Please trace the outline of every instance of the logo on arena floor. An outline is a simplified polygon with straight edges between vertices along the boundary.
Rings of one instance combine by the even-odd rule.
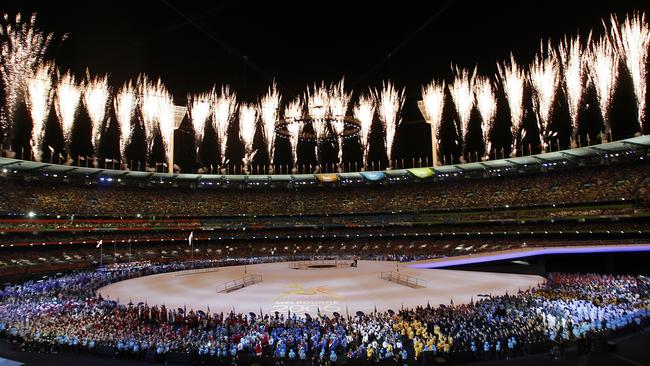
[[[326,285],[316,286],[318,287],[304,288],[301,284],[293,283],[288,285],[289,289],[274,298],[273,301],[277,301],[288,297],[293,295],[304,296],[310,296],[319,294],[327,296],[334,299],[341,299],[342,297],[337,294]]]

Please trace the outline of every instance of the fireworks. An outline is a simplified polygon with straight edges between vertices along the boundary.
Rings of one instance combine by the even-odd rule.
[[[308,89],[307,94],[307,104],[308,114],[311,119],[313,128],[316,136],[316,142],[315,146],[317,159],[320,163],[322,161],[321,156],[321,151],[319,147],[319,141],[326,137],[328,130],[328,120],[325,118],[329,108],[328,101],[329,103],[329,93],[323,82],[320,86],[314,84],[313,89]]]
[[[488,159],[491,148],[490,134],[492,129],[496,112],[497,106],[495,94],[492,82],[488,77],[477,77],[475,84],[475,96],[477,107],[482,119],[481,125],[484,147],[484,160]]]
[[[24,97],[27,91],[27,75],[34,75],[38,66],[42,61],[53,36],[52,32],[47,34],[35,29],[36,14],[31,16],[29,23],[23,23],[19,12],[11,24],[8,14],[4,14],[4,20],[7,24],[0,25],[0,35],[5,39],[0,44],[0,71],[5,91],[5,107],[0,117],[1,129],[11,133],[11,126],[13,122],[15,113],[19,105],[24,101]]]
[[[50,110],[54,92],[52,85],[52,79],[54,71],[54,65],[47,62],[38,66],[32,77],[27,80],[27,104],[32,121],[32,133],[30,141],[32,152],[36,161],[40,161],[42,157],[42,152],[41,150],[43,139],[45,135],[45,126]]]
[[[154,83],[149,81],[146,76],[140,76],[138,83],[138,93],[140,96],[140,107],[144,124],[147,150],[147,157],[150,157],[153,147],[154,139],[156,132],[160,132],[165,148],[166,156],[170,158],[171,152],[171,142],[173,137],[174,117],[173,111],[174,107],[172,97],[160,79]]]
[[[650,28],[646,21],[645,13],[636,13],[631,16],[628,15],[621,25],[613,14],[611,17],[611,33],[618,52],[623,59],[632,78],[638,109],[638,120],[641,128],[645,122],[645,108],[647,88],[647,81],[646,81],[648,58],[650,50]]]
[[[317,140],[323,139],[327,135],[328,124],[325,118],[329,107],[328,105],[329,97],[328,91],[323,82],[320,86],[314,85],[313,89],[307,91],[307,107],[309,116],[312,120],[312,124],[316,135]],[[316,146],[318,146],[317,142]]]
[[[301,100],[298,98],[293,101],[285,108],[284,115],[287,122],[287,129],[289,133],[289,136],[291,148],[292,160],[294,168],[295,169],[297,165],[297,148],[299,139],[303,128],[303,124],[299,121],[302,117],[303,109],[303,105]]]
[[[363,158],[363,165],[364,169],[367,168],[367,164],[369,148],[369,136],[374,115],[375,110],[375,106],[373,98],[366,96],[361,96],[353,109],[354,117],[360,124],[360,142]]]
[[[118,92],[114,100],[114,107],[119,129],[120,138],[119,140],[121,157],[126,162],[126,149],[132,137],[133,131],[133,126],[132,122],[138,100],[137,99],[136,89],[132,82],[127,82]]]
[[[55,102],[55,109],[61,129],[62,128],[64,139],[69,153],[70,148],[69,148],[72,138],[72,130],[77,112],[80,103],[83,86],[76,83],[75,76],[68,72],[58,78],[56,89]]]
[[[523,70],[516,62],[513,55],[511,53],[510,63],[504,62],[501,64],[497,64],[499,77],[506,96],[511,116],[511,130],[513,137],[513,142],[511,154],[516,156],[516,147],[517,135],[521,132],[522,138],[526,131],[521,131],[523,118],[523,96],[525,77]]]
[[[602,118],[608,131],[612,131],[609,118],[609,109],[616,85],[618,76],[618,72],[619,56],[607,38],[603,37],[592,44],[588,54],[589,60],[589,73],[594,84],[598,99]]]
[[[399,90],[395,88],[392,82],[389,81],[384,84],[381,92],[374,90],[374,97],[378,106],[379,117],[384,129],[384,137],[389,167],[392,167],[392,149],[397,128],[401,122],[401,118],[398,117],[405,100],[404,89]]]
[[[260,102],[260,115],[262,122],[262,134],[266,145],[269,158],[269,164],[272,168],[274,159],[275,143],[275,125],[278,118],[278,110],[281,99],[280,93],[278,92],[276,84],[274,82]]]
[[[254,156],[256,151],[253,151],[253,144],[256,130],[257,118],[257,110],[255,106],[246,104],[242,104],[239,109],[239,135],[241,140],[244,145],[244,150],[245,152],[242,161],[245,171],[248,172],[248,168]]]
[[[212,119],[213,126],[217,134],[221,157],[222,166],[227,163],[226,154],[227,142],[228,128],[233,118],[237,106],[236,99],[236,95],[228,86],[224,86],[219,94],[214,101],[212,109],[213,114]]]
[[[214,92],[209,92],[196,95],[188,95],[188,113],[194,132],[197,154],[203,139],[206,123],[211,113],[211,109],[214,102]]]
[[[83,101],[90,118],[92,126],[92,143],[95,153],[95,157],[97,157],[99,152],[99,145],[104,127],[104,123],[109,103],[110,92],[107,80],[107,75],[103,77],[97,77],[93,79],[88,78],[83,93]]]
[[[545,152],[548,144],[550,119],[557,88],[559,84],[559,65],[557,59],[557,55],[549,44],[545,51],[542,43],[540,51],[535,57],[529,71],[529,78],[533,91],[533,106],[537,114],[538,127],[540,136],[540,141]]]
[[[160,94],[159,103],[159,128],[164,146],[164,147],[167,162],[172,162],[173,147],[174,123],[175,107],[172,97],[164,87],[163,88]],[[169,168],[173,170],[173,167]]]
[[[329,106],[331,119],[332,117],[331,125],[338,138],[338,163],[340,167],[343,162],[343,141],[342,137],[345,127],[345,117],[347,112],[351,94],[346,92],[344,88],[344,78],[339,83],[334,84],[330,87]]]
[[[474,96],[473,91],[476,75],[476,68],[471,75],[467,69],[460,69],[456,67],[454,69],[455,75],[453,83],[449,87],[452,98],[454,102],[459,119],[460,129],[460,137],[461,141],[465,141],[467,134],[471,112],[474,102]]]
[[[422,88],[422,96],[425,109],[434,127],[434,131],[438,132],[442,121],[442,117],[445,95],[445,80],[438,82],[434,81]]]
[[[566,37],[559,46],[559,54],[564,74],[564,81],[563,85],[568,104],[573,130],[573,137],[574,141],[578,132],[578,121],[579,107],[584,93],[585,85],[585,61],[584,52],[579,35],[569,41]]]

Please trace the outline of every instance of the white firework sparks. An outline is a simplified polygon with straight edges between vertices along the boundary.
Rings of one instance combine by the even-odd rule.
[[[19,12],[12,23],[8,15],[4,13],[4,24],[0,24],[0,36],[5,39],[0,44],[0,71],[5,92],[5,107],[0,115],[0,128],[11,134],[11,128],[17,108],[24,100],[27,90],[27,80],[26,75],[32,75],[37,71],[37,67],[42,61],[46,51],[53,37],[53,33],[45,34],[35,28],[36,14],[32,15],[28,23],[23,23]]]
[[[54,72],[54,67],[52,63],[47,62],[38,66],[35,73],[27,81],[27,105],[32,121],[32,132],[30,142],[32,152],[36,161],[41,161],[42,155],[41,147],[45,134],[45,126],[51,107],[54,92],[52,79]]]
[[[316,135],[317,140],[323,139],[327,135],[328,123],[325,118],[329,108],[328,101],[329,103],[329,96],[328,91],[323,82],[320,86],[314,84],[313,89],[308,89],[307,96],[307,107],[309,116],[312,120],[312,124]]]
[[[434,80],[422,88],[422,94],[423,102],[426,112],[431,120],[431,121],[435,135],[436,138],[442,121],[442,117],[445,97],[445,87],[446,85],[444,80],[439,82]]]
[[[285,120],[287,123],[286,127],[289,133],[293,165],[294,169],[297,167],[297,152],[298,142],[303,128],[303,124],[301,121],[303,113],[303,104],[299,97],[298,97],[285,108],[284,113]]]
[[[641,128],[646,122],[645,110],[647,87],[646,76],[648,72],[647,68],[650,49],[650,28],[647,23],[645,13],[636,13],[626,17],[621,25],[613,14],[611,17],[611,33],[618,52],[623,59],[632,78],[638,109],[638,120]]]
[[[471,112],[474,104],[474,94],[473,92],[476,75],[476,67],[470,75],[469,70],[456,67],[453,69],[455,74],[453,83],[449,85],[449,89],[456,108],[459,119],[459,125],[460,139],[466,143],[467,134]]]
[[[567,99],[573,130],[573,139],[577,138],[578,128],[578,117],[580,104],[584,95],[585,85],[585,63],[584,50],[581,44],[579,35],[569,40],[566,38],[559,44],[559,54],[564,75],[564,80],[563,87]]]
[[[618,67],[620,59],[618,54],[610,42],[606,37],[601,37],[600,39],[592,43],[588,55],[589,59],[588,66],[590,77],[595,86],[599,103],[601,114],[607,130],[606,133],[611,131],[611,127],[609,117],[609,110],[611,102],[616,86],[618,78]]]
[[[170,162],[172,160],[173,148],[172,144],[174,135],[174,116],[175,106],[171,94],[164,88],[159,99],[159,128],[164,146],[166,161]]]
[[[137,83],[141,114],[145,134],[146,156],[148,160],[151,153],[156,130],[157,129],[156,122],[159,112],[156,98],[152,90],[155,90],[155,85],[150,81],[146,75],[142,74],[138,79],[138,83]]]
[[[226,155],[228,129],[232,121],[237,107],[236,94],[227,86],[223,86],[220,92],[215,99],[212,109],[213,114],[212,119],[213,126],[217,135],[220,149],[221,160],[224,167],[227,162]]]
[[[77,113],[81,98],[82,91],[84,87],[76,82],[75,77],[69,72],[68,72],[58,78],[55,97],[55,109],[59,123],[62,129],[64,138],[68,152],[72,137],[72,130]]]
[[[375,106],[373,98],[366,96],[361,96],[353,109],[354,118],[360,123],[360,143],[362,151],[364,169],[367,169],[367,164],[369,148],[369,136],[375,112]]]
[[[389,81],[384,84],[382,90],[380,91],[375,90],[373,94],[377,104],[379,117],[380,120],[384,129],[384,139],[386,147],[386,152],[389,164],[389,167],[392,167],[392,152],[395,135],[398,127],[401,123],[400,111],[404,104],[405,98],[404,89],[397,89],[392,82]]]
[[[497,103],[494,89],[491,80],[487,77],[477,77],[475,84],[475,96],[477,107],[482,119],[481,125],[484,147],[484,160],[488,159],[491,148],[490,134],[492,130],[497,108]]]
[[[533,107],[537,115],[537,119],[540,138],[544,152],[546,151],[549,141],[549,137],[550,117],[552,113],[556,93],[559,83],[559,65],[557,55],[549,43],[545,50],[543,44],[540,45],[540,51],[534,58],[529,71],[529,79],[532,86],[533,94]]]
[[[92,80],[89,76],[84,88],[83,95],[83,101],[90,118],[92,126],[92,143],[95,153],[95,157],[98,156],[99,143],[104,129],[104,124],[110,100],[110,93],[107,76],[93,78]]]
[[[147,158],[151,156],[156,133],[160,133],[165,147],[166,156],[169,157],[171,148],[170,144],[173,133],[174,122],[173,103],[172,97],[160,79],[158,79],[155,83],[148,80],[146,76],[142,75],[139,79],[138,84],[138,92],[140,99],[140,107],[144,124],[146,142]]]
[[[114,108],[118,124],[120,137],[119,142],[122,160],[126,161],[126,149],[132,137],[134,127],[133,123],[133,119],[138,101],[137,92],[135,87],[132,82],[128,81],[118,92],[114,100]]]
[[[257,123],[257,110],[254,105],[242,104],[239,109],[239,135],[244,147],[245,152],[242,161],[245,171],[247,172],[256,151],[253,151],[253,146]]]
[[[513,140],[511,154],[516,155],[517,136],[520,132],[524,135],[525,131],[521,131],[523,119],[523,97],[525,82],[525,75],[523,70],[516,62],[513,55],[511,53],[510,63],[504,62],[501,64],[497,64],[499,78],[507,100],[510,111],[511,119],[511,129]]]
[[[330,111],[331,122],[331,126],[338,138],[338,161],[339,167],[343,164],[343,133],[345,129],[345,119],[347,112],[351,95],[351,93],[346,92],[344,86],[344,78],[339,83],[333,84],[330,87],[329,99],[328,103]]]
[[[260,116],[262,123],[262,133],[264,141],[266,145],[269,158],[269,164],[272,168],[274,162],[275,140],[275,128],[278,117],[278,110],[281,100],[281,96],[278,90],[275,81],[260,102]]]
[[[214,91],[203,93],[196,95],[188,95],[188,114],[194,131],[196,150],[198,152],[204,135],[206,123],[212,112],[212,107],[214,103],[215,95]]]

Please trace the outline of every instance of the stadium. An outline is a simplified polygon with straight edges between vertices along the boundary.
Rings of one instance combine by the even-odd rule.
[[[411,41],[440,35],[434,24],[451,24],[439,17],[464,14],[454,2],[433,10],[430,18],[404,11],[423,23],[389,53],[398,69],[381,63],[361,74],[354,63],[340,65],[346,76],[297,76],[261,56],[249,57],[223,41],[224,34],[205,21],[245,12],[245,4],[229,2],[207,10],[161,2],[178,24],[159,29],[146,10],[121,4],[82,21],[54,6],[15,4],[0,6],[5,15],[0,24],[0,119],[2,123],[0,176],[0,365],[87,365],[181,364],[232,365],[394,365],[481,364],[646,365],[650,340],[650,134],[648,82],[650,35],[645,6],[593,8],[588,20],[594,31],[573,33],[574,26],[545,29],[539,48],[522,38],[520,48],[496,60],[470,52],[475,62],[490,62],[495,67],[447,65],[433,80],[416,70]],[[220,50],[208,51],[228,71],[228,57],[238,59],[231,74],[205,83],[210,71],[161,69],[122,59],[102,25],[113,14],[123,14],[129,26],[143,25],[157,31],[142,44],[163,42],[165,51],[176,37],[201,34]],[[111,54],[92,59],[93,44],[104,37]],[[250,17],[259,20],[282,9],[262,4]],[[577,8],[566,13],[568,25],[583,11]],[[320,5],[320,11],[341,10],[342,4]],[[540,7],[540,19],[558,11]],[[303,49],[325,51],[334,46],[319,45]],[[266,50],[263,38],[249,47]],[[397,11],[380,7],[375,16]],[[330,35],[346,40],[348,32]]]

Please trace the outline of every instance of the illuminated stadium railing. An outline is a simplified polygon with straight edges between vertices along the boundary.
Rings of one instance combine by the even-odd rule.
[[[251,274],[237,279],[220,284],[216,286],[216,293],[228,293],[234,291],[262,282],[262,275],[255,274]]]
[[[385,272],[381,272],[381,279],[399,284],[413,288],[422,288],[427,287],[427,282],[426,280],[415,277],[401,273],[393,271],[389,271]]]
[[[377,171],[313,174],[284,174],[250,175],[163,173],[95,168],[63,165],[7,158],[0,158],[0,176],[8,177],[19,174],[38,175],[40,179],[47,179],[66,182],[75,177],[94,184],[111,185],[142,184],[159,187],[187,186],[191,188],[206,188],[224,186],[241,185],[252,188],[278,185],[288,187],[299,187],[326,184],[335,184],[348,185],[417,180],[444,179],[469,176],[498,175],[525,170],[551,169],[605,161],[610,158],[647,157],[650,151],[650,134],[637,137],[601,144],[534,155],[460,164]]]

